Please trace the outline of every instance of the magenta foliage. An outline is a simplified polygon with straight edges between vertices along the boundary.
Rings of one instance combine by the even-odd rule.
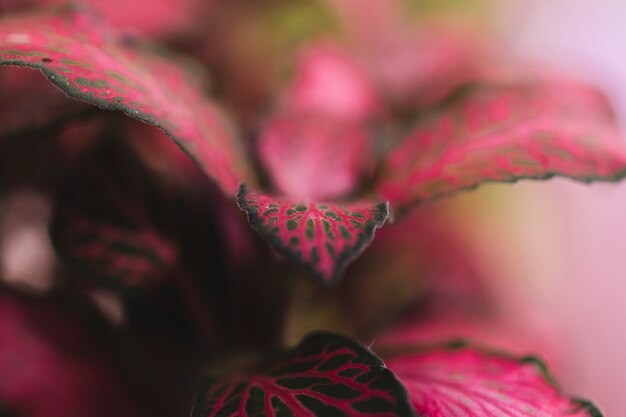
[[[100,344],[100,337],[94,338],[92,331],[68,312],[61,312],[53,303],[2,294],[0,298],[0,392],[0,404],[25,416],[74,417],[95,416],[140,416],[144,415],[132,397],[122,375],[110,359],[109,354]]]
[[[271,364],[264,372],[235,376],[225,380],[206,379],[199,387],[193,417],[277,415],[310,417],[323,416],[346,416],[363,417],[373,415],[384,417],[403,417],[412,415],[405,392],[393,374],[386,369],[383,363],[375,354],[351,340],[335,334],[315,333],[306,338],[293,350]]]
[[[281,252],[295,257],[297,262],[310,269],[325,283],[331,283],[337,280],[348,262],[358,255],[374,237],[374,232],[387,220],[389,207],[384,203],[356,202],[348,204],[321,203],[313,204],[304,204],[299,200],[287,200],[251,192],[242,185],[237,200],[240,208],[246,212],[251,226]]]
[[[197,72],[190,72],[177,65],[174,57],[163,57],[145,47],[126,45],[122,37],[86,12],[63,7],[48,13],[4,18],[0,31],[0,62],[5,65],[17,65],[42,70],[48,79],[72,97],[92,103],[102,108],[121,111],[130,116],[160,127],[169,135],[213,178],[220,184],[226,193],[233,193],[238,183],[248,176],[239,144],[217,107],[202,95],[205,79]]]
[[[599,415],[599,411],[592,405],[582,401],[564,397],[552,383],[544,365],[535,358],[527,357],[518,360],[501,354],[491,353],[469,348],[458,348],[398,355],[387,360],[387,364],[398,376],[408,390],[412,403],[418,415],[428,417],[438,417],[461,416],[466,417],[525,416],[567,416],[586,417]]]
[[[584,181],[619,179],[625,174],[626,151],[617,140],[617,133],[605,102],[595,90],[572,83],[507,79],[490,84],[477,77],[478,85],[441,110],[418,121],[413,133],[403,140],[382,160],[383,170],[374,185],[361,183],[375,167],[374,152],[386,144],[372,142],[378,131],[371,126],[381,121],[382,101],[363,70],[336,49],[317,49],[304,56],[293,85],[288,89],[275,117],[260,136],[260,154],[278,191],[289,200],[296,198],[305,204],[318,200],[353,198],[367,191],[378,195],[377,199],[391,201],[393,209],[405,209],[416,203],[494,180],[505,181],[561,175]],[[59,10],[50,14],[7,18],[0,29],[1,63],[41,69],[50,80],[71,96],[108,109],[120,110],[131,116],[160,127],[177,142],[227,195],[233,195],[239,182],[254,183],[243,148],[215,105],[201,94],[202,85],[192,73],[181,70],[180,66],[140,47],[127,47],[120,37],[86,14],[73,10]],[[330,265],[313,263],[314,257],[298,255],[299,247],[283,240],[269,240],[277,249],[327,280],[334,272],[343,269],[345,258],[338,256]]]
[[[69,269],[67,281],[86,278],[110,289],[141,289],[120,303],[128,325],[142,329],[135,344],[169,341],[186,357],[194,358],[200,349],[225,354],[240,340],[260,332],[270,334],[258,344],[274,353],[244,366],[213,358],[212,373],[198,388],[193,416],[464,416],[599,416],[591,404],[565,397],[553,386],[542,364],[531,357],[521,360],[472,348],[427,347],[412,321],[404,337],[383,336],[376,348],[387,361],[387,365],[367,347],[339,334],[313,333],[291,350],[276,349],[282,329],[279,317],[290,300],[284,269],[246,234],[222,203],[234,199],[254,230],[279,253],[312,274],[322,285],[338,284],[349,264],[362,254],[388,219],[399,221],[413,206],[489,182],[547,178],[558,175],[581,181],[614,181],[626,176],[626,152],[610,108],[603,95],[591,87],[535,73],[521,76],[507,67],[496,73],[477,64],[480,48],[450,34],[432,41],[428,35],[400,30],[383,35],[360,28],[352,48],[327,42],[306,47],[300,55],[292,79],[274,98],[275,107],[255,126],[237,127],[209,94],[207,78],[198,64],[125,35],[81,7],[64,6],[0,18],[0,65],[18,67],[2,74],[0,137],[25,141],[25,128],[34,136],[52,136],[76,160],[63,184],[50,187],[56,203],[50,237]],[[82,358],[56,348],[56,339],[66,337],[67,345],[80,351],[94,343],[73,327],[57,331],[57,318],[3,296],[0,300],[0,337],[8,339],[0,345],[0,408],[31,416],[46,415],[141,415],[116,384],[119,377],[105,359]],[[478,288],[464,251],[436,237],[433,229],[407,222],[389,233],[379,247],[388,254],[401,247],[420,248],[427,261],[447,264],[438,270],[460,291],[431,309],[439,312]],[[28,97],[41,83],[27,69],[39,70],[74,102],[48,91],[36,100]],[[161,130],[139,128],[110,114],[93,118],[92,107],[120,112]],[[158,18],[155,26],[138,29],[161,35],[172,28]],[[101,308],[112,316],[118,300],[107,292]],[[160,339],[151,333],[155,328],[173,328],[174,336]],[[405,252],[407,266],[411,273],[422,267]],[[238,328],[243,311],[256,328]],[[266,316],[257,317],[248,310],[260,303]],[[276,319],[270,331],[258,323],[268,317]],[[161,302],[145,303],[146,289]],[[51,377],[58,383],[40,397]],[[446,291],[435,285],[428,295]],[[207,293],[215,293],[208,309]],[[15,358],[26,366],[12,367]],[[391,268],[384,264],[382,280]]]

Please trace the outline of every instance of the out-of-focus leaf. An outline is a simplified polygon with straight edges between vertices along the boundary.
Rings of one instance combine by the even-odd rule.
[[[381,102],[371,78],[367,72],[346,52],[339,47],[328,44],[313,44],[301,51],[298,60],[295,77],[285,93],[282,106],[294,112],[307,112],[326,115],[345,120],[363,120],[373,117],[381,112]]]
[[[165,233],[167,222],[174,222],[178,214],[173,206],[175,195],[163,184],[126,148],[114,145],[114,139],[106,138],[108,143],[80,162],[76,168],[70,172],[71,176],[57,199],[51,235],[56,250],[66,263],[80,274],[106,286],[117,288],[131,288],[136,287],[153,288],[164,282],[177,265],[179,254],[177,243]]]
[[[69,122],[85,117],[97,111],[92,107],[80,102],[68,100],[65,95],[47,81],[43,75],[34,71],[26,71],[20,68],[8,67],[0,70],[0,141],[15,139],[24,140],[47,136],[51,137],[61,129]],[[33,91],[38,92],[34,96]]]
[[[475,346],[484,346],[517,355],[539,354],[551,364],[552,369],[561,369],[564,356],[553,328],[547,323],[535,327],[535,323],[521,322],[507,322],[496,315],[482,314],[468,314],[464,316],[458,313],[447,314],[438,312],[434,314],[428,311],[417,311],[402,318],[388,328],[384,330],[376,340],[375,349],[380,352],[400,346],[407,347],[431,346],[443,340],[464,340]]]
[[[323,284],[330,285],[338,280],[349,263],[367,247],[373,238],[376,229],[383,225],[388,216],[388,208],[386,203],[377,204],[370,202],[356,202],[344,204],[326,203],[302,203],[296,199],[276,197],[255,192],[242,185],[237,198],[238,205],[246,213],[251,226],[279,252],[314,274]]]
[[[314,417],[350,416],[355,417],[375,416],[382,417],[413,416],[405,391],[391,372],[386,369],[382,361],[368,349],[354,341],[343,336],[327,333],[314,333],[306,338],[293,350],[269,363],[264,370],[222,379],[207,378],[199,385],[193,417],[269,416]]]
[[[202,11],[198,0],[140,0],[132,2],[127,2],[123,0],[84,0],[81,2],[87,4],[105,17],[107,21],[130,32],[139,32],[143,34],[159,37],[164,37],[189,25],[197,14]],[[68,0],[1,0],[0,5],[0,13],[6,13],[46,6],[67,4]],[[205,5],[213,2],[210,0],[204,0]]]
[[[101,417],[114,415],[124,417],[138,417],[146,415],[133,400],[131,391],[125,385],[123,377],[96,337],[74,317],[59,310],[50,302],[13,297],[5,293],[0,295],[0,403],[20,417]]]
[[[355,192],[361,180],[374,170],[374,147],[371,123],[382,114],[381,105],[366,73],[337,47],[315,44],[304,49],[300,55],[294,78],[283,93],[279,108],[260,134],[258,145],[260,157],[274,185],[284,194],[294,198],[317,200],[339,198]]]
[[[506,355],[483,351],[473,348],[464,347],[459,349],[449,348],[401,354],[386,360],[386,364],[398,377],[405,386],[417,414],[426,417],[536,417],[540,416],[551,417],[573,416],[578,417],[601,417],[600,413],[591,403],[566,397],[554,385],[543,364],[537,359],[533,357],[518,359]]]
[[[227,195],[234,195],[238,182],[249,179],[249,170],[243,149],[217,106],[205,97],[205,81],[199,71],[185,68],[192,65],[162,52],[152,51],[145,47],[136,45],[120,36],[87,11],[66,7],[43,12],[7,16],[0,20],[0,64],[21,66],[41,70],[51,82],[60,88],[70,97],[88,102],[104,109],[121,111],[130,116],[160,128],[194,159],[207,175],[215,180]]]
[[[264,130],[259,139],[259,153],[268,170],[272,182],[282,193],[296,199],[309,200],[317,200],[339,198],[354,192],[367,172],[373,166],[372,137],[364,125],[318,115],[296,114],[288,114],[274,118]]]
[[[386,157],[384,169],[377,187],[379,193],[396,207],[403,209],[418,203],[475,187],[483,183],[497,181],[511,182],[523,179],[545,179],[558,175],[585,182],[618,180],[626,174],[626,150],[609,106],[603,96],[593,89],[570,83],[540,83],[530,84],[523,83],[503,86],[477,87],[459,101],[420,120],[409,135]]]
[[[478,64],[484,57],[484,48],[472,32],[459,30],[444,22],[436,26],[427,18],[423,21],[415,22],[407,16],[406,3],[397,1],[380,1],[364,3],[358,0],[326,0],[339,15],[344,28],[352,39],[355,53],[368,69],[382,96],[388,100],[392,107],[407,110],[434,104],[449,95],[456,88],[478,76]]]

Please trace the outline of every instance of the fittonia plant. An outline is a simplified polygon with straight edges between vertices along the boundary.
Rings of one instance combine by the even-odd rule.
[[[156,291],[171,278],[185,283],[183,302],[202,329],[208,357],[188,361],[193,367],[207,359],[221,364],[197,386],[192,416],[418,416],[437,417],[502,416],[599,416],[599,412],[588,402],[566,397],[555,387],[543,364],[533,357],[518,358],[462,342],[419,346],[408,342],[365,346],[345,336],[328,332],[314,332],[295,347],[282,350],[279,337],[257,352],[264,360],[228,362],[228,343],[220,343],[231,325],[202,304],[223,303],[219,284],[199,284],[212,295],[205,300],[190,282],[197,281],[195,263],[220,266],[225,244],[241,238],[217,235],[216,223],[234,221],[217,203],[205,205],[200,189],[216,201],[239,206],[256,232],[278,253],[303,269],[328,290],[339,283],[347,268],[371,243],[377,230],[392,219],[399,224],[416,205],[491,182],[564,176],[579,181],[615,181],[626,175],[626,153],[610,108],[601,93],[577,82],[478,64],[465,49],[437,62],[440,67],[416,75],[417,84],[388,77],[389,67],[377,60],[381,55],[327,41],[304,48],[290,83],[277,95],[273,110],[245,141],[225,110],[206,94],[207,82],[199,65],[124,36],[83,8],[64,7],[4,16],[0,21],[0,64],[24,69],[3,69],[2,80],[25,81],[36,68],[69,97],[105,110],[114,110],[161,129],[219,189],[219,197],[181,156],[163,158],[163,146],[145,151],[156,132],[89,109],[87,105],[51,97],[35,82],[17,93],[29,95],[32,109],[48,105],[44,114],[15,113],[7,102],[1,104],[6,150],[24,138],[31,115],[42,135],[58,139],[73,165],[55,192],[56,208],[50,238],[81,290],[96,284],[131,292]],[[45,313],[55,305],[25,300],[8,292],[0,298],[0,375],[0,408],[25,416],[141,415],[115,381],[98,343],[81,334],[85,329],[66,322],[77,318]],[[260,258],[258,276],[285,275],[285,267],[277,268],[272,253],[239,243],[236,255]],[[150,359],[183,362],[184,349],[164,348]],[[157,175],[148,155],[160,155],[165,172],[178,177],[176,181]],[[155,320],[175,321],[181,318],[168,301]],[[265,324],[267,316],[249,320],[258,328],[280,328],[281,323]],[[189,381],[203,372],[195,368],[171,379]],[[81,361],[69,352],[99,351]],[[56,395],[55,387],[71,390],[65,400]],[[148,358],[124,372],[150,367]],[[405,53],[397,44],[384,54]],[[247,308],[244,300],[224,309]],[[227,276],[229,271],[215,269],[208,274]],[[24,368],[12,366],[15,360],[29,364]],[[421,96],[410,101],[411,91],[419,91]],[[8,83],[5,97],[13,97]],[[287,290],[276,289],[277,298]]]

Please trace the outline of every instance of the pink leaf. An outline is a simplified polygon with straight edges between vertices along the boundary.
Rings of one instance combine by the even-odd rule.
[[[296,76],[291,85],[287,89],[282,107],[295,112],[308,112],[327,115],[346,120],[362,120],[377,115],[382,111],[380,101],[372,81],[364,69],[351,59],[349,55],[337,47],[329,45],[313,45],[306,49],[300,54]]]
[[[9,16],[0,20],[0,64],[22,66],[41,70],[51,82],[60,88],[70,97],[88,102],[104,109],[121,111],[130,116],[161,128],[229,195],[233,195],[239,182],[249,177],[249,169],[241,146],[218,108],[204,96],[205,84],[198,71],[189,71],[183,68],[185,64],[163,53],[156,53],[128,42],[86,12],[66,7],[47,12]]]
[[[8,67],[0,70],[0,140],[15,138],[22,139],[26,137],[43,136],[51,136],[55,129],[70,121],[75,120],[97,111],[93,107],[77,101],[70,101],[56,88],[47,81],[40,73],[33,71],[25,71],[21,68],[13,67]],[[33,100],[32,91],[37,91],[37,97]]]
[[[600,413],[591,403],[566,397],[553,385],[544,365],[535,358],[529,357],[518,360],[501,354],[489,353],[471,348],[454,349],[450,348],[423,352],[402,354],[387,360],[387,365],[398,377],[405,386],[417,414],[426,417],[559,417],[564,416],[587,417],[601,417]]]
[[[418,122],[412,133],[387,156],[383,173],[377,187],[381,195],[400,208],[462,190],[471,189],[485,182],[502,181],[510,182],[522,179],[544,179],[559,175],[586,182],[597,181],[613,181],[626,175],[626,152],[610,109],[603,96],[592,89],[569,83],[537,83],[477,88],[458,102]]]
[[[342,26],[351,37],[352,43],[368,68],[382,95],[389,99],[394,107],[414,108],[416,105],[422,107],[433,104],[444,98],[456,88],[478,76],[480,68],[478,64],[484,59],[484,48],[474,34],[441,22],[435,25],[424,19],[416,26],[412,18],[407,19],[407,11],[402,2],[396,1],[378,1],[365,3],[359,0],[328,0],[342,21]]]
[[[311,272],[324,284],[331,284],[338,280],[346,266],[367,247],[373,238],[376,229],[383,225],[388,216],[387,204],[377,204],[369,202],[358,202],[346,204],[322,203],[302,203],[297,200],[266,195],[251,191],[242,185],[237,197],[238,206],[245,212],[252,227],[278,251]]]
[[[443,340],[464,340],[475,346],[484,346],[517,355],[523,355],[541,353],[541,357],[549,362],[554,370],[555,364],[560,365],[564,355],[559,347],[559,338],[554,336],[557,332],[546,322],[541,323],[516,321],[507,322],[500,317],[494,317],[486,313],[480,314],[468,312],[447,314],[443,312],[432,313],[427,311],[419,311],[403,318],[389,328],[376,340],[375,349],[379,350],[392,349],[398,346],[430,346]]]
[[[192,19],[198,11],[197,0],[140,0],[129,2],[122,0],[87,0],[82,3],[87,3],[105,17],[108,21],[117,26],[121,26],[130,31],[137,32],[153,36],[162,36],[170,34],[192,23]],[[0,4],[0,13],[11,11],[22,10],[37,7],[68,4],[67,0],[3,0]],[[205,2],[211,4],[211,0]]]
[[[424,107],[435,103],[445,98],[458,87],[477,78],[479,73],[477,56],[483,55],[478,41],[472,41],[470,37],[449,31],[432,29],[417,31],[411,29],[403,31],[395,29],[384,33],[371,45],[366,44],[364,54],[381,91],[396,105],[409,107]]]
[[[314,333],[306,338],[291,352],[271,362],[265,371],[239,375],[224,380],[206,379],[199,387],[192,417],[231,417],[258,416],[323,417],[340,416],[363,417],[369,416],[388,417],[413,416],[403,388],[375,355],[366,348],[343,336],[325,333]]]
[[[341,119],[316,115],[290,113],[273,119],[259,137],[259,153],[268,171],[273,183],[281,192],[294,198],[315,200],[338,198],[354,192],[367,171],[373,164],[372,139],[367,129],[360,124],[345,121]]]

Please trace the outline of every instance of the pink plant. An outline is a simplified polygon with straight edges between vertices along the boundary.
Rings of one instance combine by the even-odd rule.
[[[226,110],[210,97],[203,69],[195,62],[124,35],[83,8],[65,6],[4,16],[0,21],[0,64],[15,67],[0,74],[7,85],[0,108],[8,157],[36,152],[19,141],[54,141],[62,174],[44,188],[54,197],[55,211],[49,234],[64,265],[57,291],[89,315],[67,331],[54,315],[29,313],[28,302],[14,301],[10,291],[0,299],[2,346],[0,350],[0,410],[25,415],[103,415],[100,395],[111,395],[111,413],[173,415],[187,406],[184,392],[208,359],[211,372],[197,387],[192,416],[532,416],[599,416],[599,411],[589,402],[567,397],[557,388],[541,362],[532,356],[520,359],[479,346],[478,342],[425,344],[428,327],[413,319],[399,334],[376,328],[380,340],[365,347],[350,337],[330,332],[314,332],[290,350],[281,346],[286,303],[299,273],[279,259],[285,258],[306,271],[328,291],[349,274],[347,286],[359,287],[369,273],[361,268],[347,269],[374,240],[374,234],[390,219],[397,222],[368,253],[380,266],[382,287],[393,286],[392,271],[401,264],[405,282],[413,282],[416,271],[433,271],[435,285],[405,297],[408,305],[427,315],[443,316],[459,336],[500,341],[498,332],[477,314],[485,296],[462,246],[433,226],[438,216],[425,210],[418,219],[407,215],[415,206],[493,181],[506,182],[563,176],[580,181],[617,181],[626,175],[626,152],[609,105],[598,90],[568,79],[503,65],[495,67],[484,64],[485,51],[453,36],[404,30],[386,31],[389,16],[370,34],[357,26],[351,46],[335,41],[318,42],[301,49],[292,80],[276,94],[274,107],[258,126],[237,128]],[[111,329],[82,297],[104,287],[119,294],[125,307],[125,330]],[[101,326],[114,337],[126,336],[110,359],[100,353],[85,357],[83,367],[72,352],[92,352],[87,322]],[[355,337],[371,341],[372,318],[357,318],[357,311],[349,321]],[[271,250],[252,237],[233,214],[235,202]],[[74,102],[30,79],[30,69],[39,70]],[[39,378],[9,363],[21,354],[44,374]],[[120,390],[118,369],[139,375],[133,388]],[[94,384],[82,402],[52,394],[54,388],[82,396],[84,384]],[[358,304],[360,293],[350,289],[341,302]],[[93,110],[93,106],[123,113],[131,119]],[[9,101],[18,98],[26,110],[16,112]],[[63,373],[48,390],[45,379]],[[133,125],[134,118],[160,130]],[[414,258],[416,251],[427,254],[420,264]],[[144,32],[158,34],[159,24]],[[252,131],[249,141],[239,132]],[[434,294],[426,304],[419,297]]]

